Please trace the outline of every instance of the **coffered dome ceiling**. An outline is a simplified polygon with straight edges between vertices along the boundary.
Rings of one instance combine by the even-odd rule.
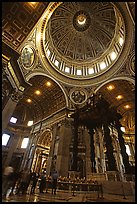
[[[52,15],[48,26],[49,30],[48,30],[51,35],[49,36],[51,44],[53,40],[53,45],[56,50],[59,54],[64,56],[65,59],[84,63],[88,60],[93,60],[102,55],[108,48],[114,36],[115,30],[116,21],[114,8],[113,8],[112,4],[108,3],[83,2],[68,2],[64,3],[57,8]],[[48,31],[47,34],[48,36]]]
[[[92,78],[101,74],[108,70],[113,65],[115,61],[119,56],[122,50],[124,43],[124,28],[125,30],[124,22],[121,15],[119,11],[113,3],[103,2],[62,2],[55,10],[51,16],[44,30],[43,35],[43,46],[45,54],[49,61],[52,66],[55,70],[64,75],[71,78],[78,79]]]

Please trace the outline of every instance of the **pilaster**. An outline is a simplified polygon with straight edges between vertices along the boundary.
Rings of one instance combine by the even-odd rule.
[[[16,106],[18,102],[21,98],[22,94],[22,92],[16,91],[14,91],[10,96],[2,112],[2,132],[5,130],[14,111]]]
[[[62,176],[66,177],[68,176],[69,164],[69,148],[72,134],[71,119],[67,118],[62,122],[61,126],[59,126],[58,131],[59,141],[58,145],[57,160],[56,166],[59,172],[59,175]]]
[[[17,147],[18,143],[18,138],[16,136],[12,135],[11,145],[10,146],[12,145],[12,148],[9,148],[8,154],[5,162],[5,166],[9,165],[11,161],[13,154]]]
[[[46,172],[47,170],[47,175],[50,175],[52,168],[54,157],[54,152],[55,144],[55,140],[57,132],[57,124],[54,124],[52,127],[52,139],[50,149],[49,156],[47,162],[47,167]]]

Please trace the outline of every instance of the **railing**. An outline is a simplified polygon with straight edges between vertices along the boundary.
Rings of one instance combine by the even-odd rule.
[[[135,175],[128,174],[124,174],[124,177],[125,181],[131,181],[135,182]]]
[[[97,197],[99,198],[103,198],[103,191],[102,184],[96,183],[82,183],[81,181],[81,183],[70,181],[71,182],[58,181],[57,189],[62,190],[66,190],[71,191],[73,196],[74,196],[76,192],[80,191],[84,191],[88,192],[92,191],[97,192]],[[47,181],[48,188],[49,188],[53,187],[51,185],[51,181]]]

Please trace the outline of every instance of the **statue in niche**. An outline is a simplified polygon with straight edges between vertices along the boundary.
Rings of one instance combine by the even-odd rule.
[[[103,171],[101,163],[101,159],[99,157],[98,159],[98,169],[99,173],[103,173]]]
[[[21,58],[22,62],[25,67],[29,67],[33,64],[34,58],[34,53],[32,49],[33,48],[25,47],[22,52]]]

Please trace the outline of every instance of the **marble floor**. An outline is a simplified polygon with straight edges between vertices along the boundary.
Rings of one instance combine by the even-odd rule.
[[[36,193],[32,195],[28,193],[25,195],[12,195],[2,199],[2,202],[135,202],[135,197],[131,196],[125,196],[109,194],[104,194],[103,197],[99,197],[98,199],[98,195],[97,192],[83,192],[78,191],[73,193],[74,192],[69,191],[57,190],[56,195],[54,195],[52,194],[50,188],[49,190],[46,194],[46,192],[42,193],[36,192]]]

